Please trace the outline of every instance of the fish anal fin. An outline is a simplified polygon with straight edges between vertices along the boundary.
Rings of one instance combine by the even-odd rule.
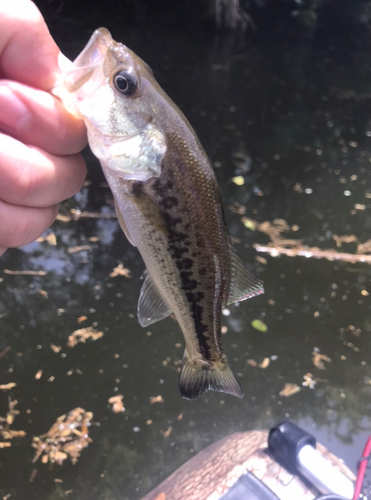
[[[205,392],[210,390],[230,394],[239,398],[243,398],[243,392],[238,381],[226,361],[216,362],[209,365],[203,365],[192,363],[188,358],[186,352],[183,359],[182,370],[179,379],[179,389],[182,397],[189,400],[195,399]]]
[[[169,316],[172,312],[161,296],[156,286],[153,282],[148,273],[146,271],[145,276],[145,280],[142,286],[138,303],[137,314],[138,312],[138,321],[142,327],[146,327]]]
[[[227,303],[228,304],[245,300],[254,296],[264,293],[263,282],[256,277],[246,268],[244,264],[236,254],[232,248],[231,251],[231,269],[232,267],[230,288]]]
[[[119,222],[120,226],[126,237],[133,246],[136,246],[133,241],[133,240],[130,234],[124,219],[122,215],[118,205],[114,199],[114,202],[117,218]]]

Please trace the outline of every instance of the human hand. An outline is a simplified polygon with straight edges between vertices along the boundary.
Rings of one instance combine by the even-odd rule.
[[[34,240],[52,224],[58,212],[58,203],[79,191],[86,176],[85,162],[79,153],[86,144],[86,133],[84,123],[67,112],[61,103],[48,92],[53,86],[60,71],[59,67],[69,62],[61,53],[51,36],[40,12],[30,0],[0,0],[0,256],[7,248],[26,245]]]

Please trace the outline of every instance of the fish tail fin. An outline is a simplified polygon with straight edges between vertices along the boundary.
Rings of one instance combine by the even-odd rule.
[[[186,352],[183,359],[183,364],[179,379],[179,389],[182,397],[189,400],[195,399],[203,393],[210,390],[227,393],[235,396],[241,398],[243,397],[243,392],[238,381],[229,366],[227,361],[215,362],[210,365],[197,365],[189,361]]]

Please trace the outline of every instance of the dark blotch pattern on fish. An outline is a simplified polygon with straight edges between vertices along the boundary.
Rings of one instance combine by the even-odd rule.
[[[161,204],[164,209],[168,210],[173,208],[177,206],[178,205],[178,201],[176,197],[172,196],[168,196],[168,197],[162,199],[162,200]]]
[[[204,308],[200,305],[200,301],[205,298],[205,294],[197,290],[199,283],[194,277],[192,267],[196,264],[190,253],[191,241],[188,234],[174,227],[181,224],[182,220],[177,210],[177,218],[171,217],[171,209],[178,207],[178,201],[176,197],[168,194],[171,189],[172,182],[168,181],[162,184],[161,179],[157,179],[153,186],[155,191],[159,206],[163,211],[163,215],[167,230],[168,242],[168,246],[167,250],[172,256],[179,271],[179,275],[181,280],[181,287],[184,291],[189,305],[191,314],[194,321],[195,329],[201,353],[206,360],[211,360],[212,353],[208,341],[207,334],[208,326],[203,322]],[[196,244],[202,249],[205,245],[204,240],[200,235],[196,235]],[[204,269],[204,275],[206,275],[206,269]],[[186,226],[181,228],[187,230]]]

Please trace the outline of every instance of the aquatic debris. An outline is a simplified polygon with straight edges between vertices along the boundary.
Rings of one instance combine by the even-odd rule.
[[[290,227],[285,220],[277,218],[271,222],[267,221],[261,223],[257,223],[257,230],[268,235],[273,242],[280,240],[282,240],[281,233],[290,231]],[[295,243],[299,240],[289,240]]]
[[[269,366],[270,362],[270,358],[266,357],[267,358],[264,358],[262,362],[258,365],[260,369],[265,369]]]
[[[172,431],[172,427],[170,425],[167,430],[163,432],[163,436],[164,438],[168,438],[170,435]]]
[[[53,345],[55,344],[50,344],[50,349],[55,353],[59,353],[61,351],[62,347],[61,346]]]
[[[6,384],[0,384],[0,390],[9,390],[15,387],[16,385],[16,383],[8,383]]]
[[[328,383],[328,380],[319,378],[318,377],[314,377],[312,373],[309,372],[303,376],[304,380],[301,384],[305,387],[309,387],[310,389],[314,389],[315,385],[319,382],[324,383]]]
[[[359,243],[357,249],[357,254],[367,253],[371,253],[371,240],[367,240],[367,241],[363,243]]]
[[[251,326],[257,330],[261,332],[266,332],[268,329],[267,325],[262,321],[258,319],[256,319],[251,322]]]
[[[94,341],[102,337],[105,334],[101,331],[96,330],[92,327],[86,327],[88,328],[79,329],[73,332],[68,338],[67,346],[71,348],[75,347],[79,343],[86,343],[86,340],[90,339]]]
[[[332,261],[343,261],[351,263],[356,263],[360,262],[364,263],[371,264],[371,255],[362,255],[338,252],[334,250],[321,250],[316,247],[310,247],[302,246],[299,248],[288,248],[281,246],[270,247],[268,246],[262,246],[257,244],[253,246],[258,252],[269,253],[272,257],[276,257],[280,255],[283,255],[291,257],[302,256],[308,258],[314,258],[319,259],[323,258]]]
[[[71,221],[71,217],[67,215],[64,215],[60,213],[58,213],[56,219],[56,220],[61,222],[66,223]]]
[[[231,179],[233,183],[237,185],[238,186],[240,186],[244,185],[245,181],[244,177],[242,176],[236,176]]]
[[[336,243],[336,245],[339,249],[342,245],[342,243],[357,243],[358,241],[358,240],[355,235],[342,235],[344,236],[333,235],[332,237]]]
[[[115,267],[111,273],[110,272],[109,277],[113,278],[119,276],[123,276],[127,278],[131,278],[131,271],[123,266],[124,265],[120,263],[117,267]]]
[[[93,416],[93,412],[86,412],[83,408],[78,407],[66,414],[60,416],[47,433],[33,438],[32,447],[36,449],[36,453],[33,459],[34,464],[41,455],[41,463],[55,462],[60,465],[69,457],[72,463],[75,464],[80,456],[82,450],[87,447],[92,440],[89,436],[89,428]]]
[[[264,265],[267,265],[268,261],[264,258],[260,256],[256,256],[255,259],[259,262]]]
[[[355,352],[360,352],[360,350],[357,346],[356,347],[353,343],[344,341],[343,344],[348,347],[352,349]]]
[[[87,316],[81,316],[77,318],[77,322],[80,323],[81,323],[87,320]]]
[[[317,384],[317,380],[313,378],[313,375],[309,372],[303,376],[304,380],[302,383],[303,386],[308,387],[312,389],[314,389],[315,385]]]
[[[303,245],[303,240],[299,239],[284,239],[281,233],[291,231],[295,232],[300,228],[296,225],[290,226],[282,219],[274,219],[273,222],[266,221],[261,223],[243,216],[241,220],[245,226],[254,231],[256,230],[269,236],[271,242],[267,245],[254,244],[254,247],[258,252],[267,253],[274,257],[281,255],[292,257],[302,256],[307,258],[326,259],[332,261],[343,261],[353,263],[358,263],[358,262],[371,264],[371,255],[365,255],[371,252],[371,239],[361,244],[355,235],[332,236],[338,248],[342,246],[342,243],[357,243],[357,250],[355,254],[339,252],[332,249],[322,250],[317,247],[311,247]]]
[[[111,405],[112,403],[112,410],[114,413],[118,413],[126,411],[125,410],[125,408],[123,404],[123,395],[115,395],[117,396],[110,397],[108,401]]]
[[[246,207],[238,202],[234,200],[233,204],[229,205],[228,204],[228,209],[232,211],[234,213],[236,213],[240,215],[245,215],[246,211]]]
[[[280,391],[279,396],[284,397],[289,397],[299,392],[301,389],[297,384],[293,383],[286,383],[283,389]]]
[[[48,234],[49,235],[39,237],[36,241],[39,242],[46,242],[51,245],[54,246],[57,244],[56,235],[52,232]]]
[[[255,231],[257,228],[255,222],[248,218],[244,217],[241,219],[245,227],[251,230],[251,231]]]
[[[67,250],[68,253],[71,254],[77,253],[82,251],[91,250],[92,250],[92,246],[90,245],[79,245],[81,246],[72,247]]]
[[[312,356],[313,354],[312,361],[315,367],[321,370],[325,370],[327,368],[326,367],[323,362],[324,361],[329,362],[333,361],[329,357],[323,354],[321,354],[315,351],[313,351]]]
[[[7,441],[3,442],[0,442],[0,448],[6,448],[11,446],[10,440],[14,438],[24,437],[27,434],[21,430],[20,431],[14,430],[10,428],[14,421],[16,414],[17,416],[20,412],[14,408],[18,405],[18,400],[12,400],[9,396],[8,401],[8,411],[5,417],[0,417],[0,434],[3,439]]]
[[[72,216],[73,220],[77,221],[81,218],[89,218],[108,219],[115,219],[117,218],[115,213],[98,213],[94,212],[82,211],[74,209],[71,209],[70,212]]]
[[[4,348],[3,351],[0,352],[0,358],[1,358],[7,354],[11,349],[11,346],[8,346]]]
[[[29,478],[29,482],[33,482],[38,472],[38,469],[34,468],[31,472]]]
[[[4,269],[3,272],[4,274],[13,275],[35,276],[44,276],[48,274],[47,272],[40,270],[14,270]]]
[[[154,397],[150,397],[150,402],[151,406],[153,404],[160,403],[164,403],[164,401],[161,395]]]
[[[361,329],[357,328],[353,325],[349,325],[347,328],[348,331],[353,335],[358,338],[359,338],[362,332]]]

